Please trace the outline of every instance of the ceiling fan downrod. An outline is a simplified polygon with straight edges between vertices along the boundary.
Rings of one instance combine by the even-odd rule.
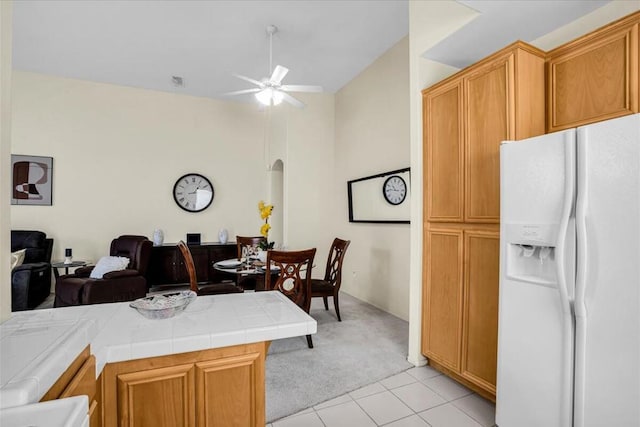
[[[269,67],[268,74],[266,75],[270,75],[273,69],[272,62],[272,46],[273,36],[278,30],[277,26],[271,24],[267,26],[266,30],[269,35]]]

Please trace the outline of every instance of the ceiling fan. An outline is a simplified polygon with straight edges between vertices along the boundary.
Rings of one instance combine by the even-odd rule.
[[[257,100],[262,104],[267,106],[280,104],[283,100],[294,106],[301,108],[306,104],[287,93],[289,92],[323,92],[322,86],[302,85],[291,85],[281,84],[289,70],[285,66],[278,65],[272,69],[272,44],[273,36],[279,29],[274,25],[269,25],[266,30],[269,36],[269,70],[273,70],[270,77],[265,77],[259,81],[239,74],[234,74],[234,76],[258,86],[257,88],[247,89],[226,93],[226,95],[237,95],[254,93]]]

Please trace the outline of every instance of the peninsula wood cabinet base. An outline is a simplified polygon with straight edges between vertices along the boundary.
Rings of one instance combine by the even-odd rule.
[[[268,342],[249,344],[106,364],[101,376],[103,405],[103,427],[165,426],[180,427],[230,426],[265,427],[265,360]]]

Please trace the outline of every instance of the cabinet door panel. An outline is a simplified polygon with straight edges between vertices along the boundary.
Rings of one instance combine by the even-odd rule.
[[[427,190],[425,201],[428,221],[462,222],[463,218],[463,145],[462,114],[462,94],[461,79],[424,94],[424,136],[426,144],[425,157],[426,173],[425,177]]]
[[[217,360],[201,362],[196,364],[196,394],[198,427],[253,426],[264,426],[264,419],[257,420],[255,414],[264,413],[264,410],[256,410],[257,406],[264,408],[264,395],[263,362],[260,353],[251,353],[244,355],[229,357]]]
[[[426,356],[451,369],[458,370],[459,366],[461,334],[462,282],[463,260],[463,245],[462,230],[427,230],[426,256],[427,260],[426,279],[426,284],[423,297],[423,352]]]
[[[170,283],[176,283],[177,279],[177,264],[179,255],[175,246],[158,246],[152,248],[151,254],[146,275],[149,287],[157,286]]]
[[[186,364],[117,375],[117,407],[119,427],[152,426],[166,426],[185,427],[195,425],[194,382],[194,364]]]
[[[96,393],[96,365],[95,356],[91,355],[88,359],[78,371],[73,379],[65,389],[60,396],[60,398],[72,397],[73,396],[87,395],[90,402],[94,397]]]
[[[513,113],[509,108],[513,101],[513,53],[501,61],[489,64],[465,79],[466,97],[466,126],[467,132],[466,143],[465,182],[466,186],[465,215],[465,222],[476,222],[495,223],[499,222],[499,147],[501,142],[512,137]]]
[[[484,388],[491,393],[495,393],[497,356],[498,304],[499,274],[499,233],[482,231],[464,231],[465,240],[463,340],[461,373],[463,377]]]
[[[548,84],[548,131],[552,132],[563,129],[634,113],[638,111],[638,23],[632,26],[614,31],[604,30],[606,34],[596,34],[569,48],[552,52],[547,63],[549,77]]]

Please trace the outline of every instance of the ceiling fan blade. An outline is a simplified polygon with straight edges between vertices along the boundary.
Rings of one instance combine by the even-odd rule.
[[[248,89],[235,91],[224,93],[221,95],[228,96],[238,95],[245,94],[254,93],[258,92],[263,89],[257,88],[251,88],[253,89]]]
[[[281,92],[283,96],[283,99],[292,105],[302,109],[305,105],[304,103],[285,92]]]
[[[260,87],[261,88],[263,87],[263,83],[254,79],[242,75],[236,74],[232,74],[236,77],[246,81],[254,84]]]
[[[270,78],[270,82],[277,84],[280,84],[284,77],[285,77],[289,70],[287,68],[280,65],[277,65],[273,71],[273,72]]]
[[[283,85],[279,88],[286,91],[295,92],[322,92],[323,90],[324,89],[320,86],[304,85]]]

